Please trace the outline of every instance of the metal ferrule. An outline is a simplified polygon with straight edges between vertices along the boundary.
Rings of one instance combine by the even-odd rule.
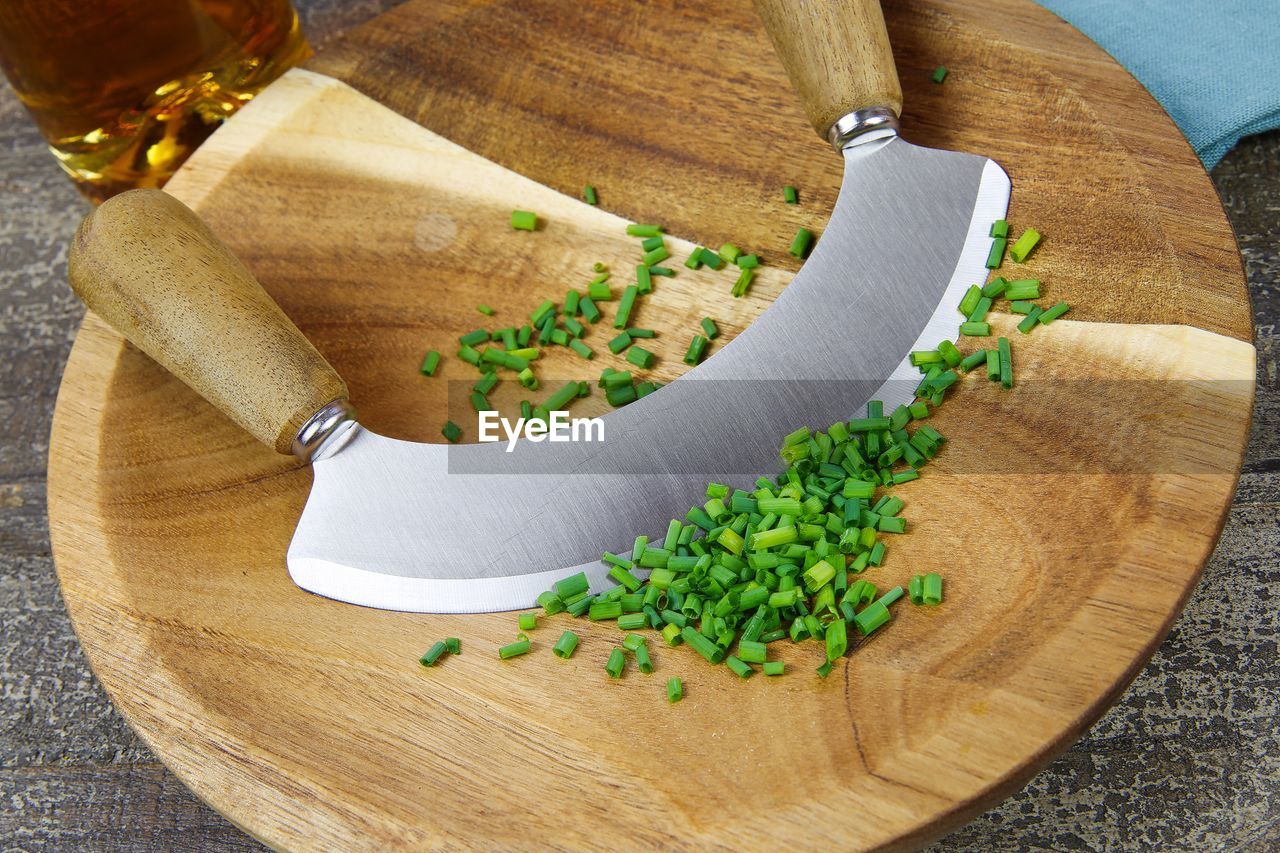
[[[875,134],[876,138],[898,134],[898,116],[888,107],[877,106],[852,111],[839,119],[829,128],[827,135],[828,140],[838,153],[843,150],[851,143],[872,131],[881,131]]]
[[[356,411],[344,397],[329,402],[309,417],[296,434],[291,447],[292,453],[305,463],[311,463],[322,447],[331,439],[345,432],[356,424]]]

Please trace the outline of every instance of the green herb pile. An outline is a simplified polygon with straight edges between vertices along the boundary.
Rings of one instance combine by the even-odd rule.
[[[836,422],[821,432],[803,426],[784,438],[779,453],[787,468],[775,479],[759,477],[749,490],[708,483],[704,502],[671,522],[661,540],[637,535],[629,553],[603,553],[613,587],[592,595],[585,572],[564,578],[536,599],[546,617],[562,613],[596,622],[613,621],[626,635],[621,646],[612,646],[604,668],[613,679],[624,676],[628,652],[642,674],[654,671],[645,636],[633,632],[652,631],[669,647],[686,645],[712,665],[723,664],[743,679],[756,672],[781,676],[785,664],[770,658],[770,643],[813,640],[824,650],[817,674],[826,678],[835,662],[892,620],[892,606],[905,594],[901,585],[882,590],[865,573],[884,564],[889,548],[884,537],[906,533],[905,502],[893,490],[915,479],[947,440],[925,421],[964,373],[980,368],[1006,389],[1013,385],[1011,344],[1002,336],[995,347],[964,354],[950,340],[909,356],[921,374],[914,401],[886,414],[880,401],[868,402],[864,417]],[[599,264],[585,294],[570,289],[561,311],[550,299],[543,302],[520,329],[478,330],[462,337],[458,356],[484,371],[472,397],[477,409],[485,407],[499,367],[514,371],[526,388],[537,389],[528,364],[538,356],[531,342],[572,346],[584,332],[578,316],[593,324],[602,319],[596,302],[612,300],[608,272]],[[962,337],[990,336],[987,315],[998,298],[1008,299],[1012,312],[1026,315],[1017,328],[1024,334],[1065,314],[1069,307],[1061,301],[1046,310],[1032,301],[1040,298],[1039,280],[998,278],[969,288],[959,306]],[[626,232],[643,240],[636,284],[624,288],[613,325],[622,331],[608,347],[642,369],[652,366],[653,354],[634,343],[655,332],[627,326],[637,298],[652,292],[652,277],[675,273],[657,264],[669,257],[660,226],[632,224]],[[726,243],[717,253],[698,246],[685,262],[686,268],[738,266],[733,295],[745,293],[760,259]],[[658,389],[658,382],[637,382],[630,372],[606,368],[598,381],[611,405],[622,406]],[[590,391],[587,382],[569,382],[538,405],[522,402],[522,417],[542,417]],[[940,574],[912,576],[905,593],[912,604],[936,607],[944,598]],[[529,653],[538,614],[523,613],[517,641],[498,650],[503,660]],[[697,364],[720,329],[705,317],[684,361]],[[988,269],[1002,266],[1008,239],[1007,221],[992,224]],[[1016,263],[1023,263],[1039,243],[1040,233],[1029,227],[1007,252]],[[581,639],[568,629],[552,647],[556,657],[571,658]],[[802,227],[791,244],[790,253],[802,258],[812,246],[813,234]],[[457,645],[453,639],[434,645],[420,661],[428,667]],[[537,217],[517,210],[512,226],[534,231]],[[683,698],[682,680],[672,677],[665,686],[671,703]],[[433,351],[422,366],[431,375],[440,359]],[[450,422],[444,432],[454,442],[461,432]],[[795,187],[786,187],[784,201],[797,203]],[[595,204],[595,190],[587,187],[587,200]],[[477,346],[499,341],[502,348]]]

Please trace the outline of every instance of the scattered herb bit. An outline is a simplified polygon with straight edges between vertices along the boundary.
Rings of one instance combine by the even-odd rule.
[[[530,651],[531,644],[526,635],[522,633],[518,635],[518,641],[502,647],[499,650],[499,657],[503,660],[526,654]]]
[[[537,613],[521,613],[518,618],[518,626],[521,631],[534,630],[537,626]]]
[[[610,677],[614,679],[618,679],[622,676],[625,665],[625,656],[623,650],[618,647],[614,647],[606,664],[605,668]]]
[[[562,659],[567,659],[571,657],[579,644],[580,640],[577,634],[570,630],[566,630],[555,644],[553,648],[553,653],[558,657]]]
[[[1031,300],[1040,298],[1040,281],[1035,279],[1020,279],[1009,282],[1003,297],[1012,301],[1019,300]]]
[[[440,658],[448,652],[448,647],[445,641],[438,641],[432,645],[430,649],[421,656],[419,661],[423,667],[433,667]]]
[[[680,701],[683,697],[682,680],[676,676],[668,680],[666,686],[666,692],[669,703],[675,703]]]
[[[1005,251],[1007,242],[1006,238],[995,238],[992,242],[986,264],[987,269],[996,269],[1001,265]]]
[[[1010,250],[1010,255],[1016,263],[1023,263],[1029,257],[1038,245],[1041,239],[1040,233],[1033,228],[1027,228],[1021,234]]]
[[[718,328],[715,322],[709,317],[704,317],[700,322],[701,327],[705,335],[709,340],[713,340],[717,338],[719,334]]]
[[[931,73],[931,81],[936,84],[942,84],[948,74],[948,69],[944,66],[939,66]]]
[[[442,435],[451,443],[456,443],[461,436],[462,432],[461,428],[451,420],[446,422],[442,430]]]
[[[941,603],[943,599],[942,583],[942,579],[940,575],[936,573],[930,573],[923,576],[921,600],[923,604],[929,606],[935,606]]]
[[[803,258],[807,256],[814,238],[813,233],[804,227],[800,227],[797,231],[789,248],[789,253],[797,258]]]
[[[1019,322],[1017,327],[1019,332],[1023,334],[1028,334],[1038,322],[1040,316],[1043,312],[1039,306],[1033,306],[1032,309],[1023,320]]]
[[[708,338],[701,335],[695,335],[683,359],[684,363],[691,365],[697,365],[702,359],[709,342]]]
[[[629,362],[644,369],[650,368],[656,358],[653,353],[637,345],[634,345],[627,350],[626,359]]]
[[[598,198],[596,189],[592,185],[588,184],[584,186],[583,193],[584,200],[591,205],[598,205]]]
[[[968,321],[960,325],[960,331],[962,335],[971,336],[989,336],[991,332],[990,326],[987,322],[975,321]]]
[[[426,355],[420,367],[420,374],[427,376],[434,376],[441,359],[440,353],[435,350],[431,350]]]
[[[632,344],[632,336],[626,331],[624,331],[608,342],[608,348],[612,353],[617,354],[624,350]]]
[[[1039,322],[1043,325],[1047,325],[1051,323],[1056,319],[1062,316],[1070,310],[1070,306],[1063,301],[1060,301],[1039,315]]]
[[[794,205],[798,203],[798,191],[793,185],[786,185],[783,189],[783,194],[785,203]]]
[[[989,236],[993,238],[1007,238],[1008,234],[1008,224],[1006,219],[998,219],[993,222],[990,228]]]
[[[536,230],[538,222],[537,214],[529,211],[513,210],[510,221],[512,228],[519,230],[532,231]]]
[[[736,264],[739,268],[744,270],[757,268],[760,264],[759,256],[755,254],[744,254],[737,259]]]
[[[494,309],[486,304],[481,304],[476,307],[478,312],[487,316],[492,316],[494,313]]]
[[[644,238],[648,237],[661,236],[663,232],[662,227],[658,225],[630,223],[626,227],[626,233],[631,236]]]

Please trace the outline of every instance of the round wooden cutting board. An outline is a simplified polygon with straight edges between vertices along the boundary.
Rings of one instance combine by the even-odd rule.
[[[1251,414],[1253,365],[1248,304],[1236,245],[1209,180],[1179,132],[1145,91],[1097,47],[1048,12],[1023,0],[922,0],[885,5],[905,96],[904,135],[913,142],[992,155],[1012,177],[1011,227],[1036,226],[1046,240],[1020,272],[1074,306],[1069,318],[1022,337],[997,318],[1014,343],[1018,383],[1010,393],[971,375],[931,422],[951,440],[920,481],[901,488],[913,527],[870,578],[885,587],[932,569],[947,576],[948,600],[937,609],[898,604],[897,619],[819,680],[817,644],[775,644],[789,674],[743,681],[687,651],[653,645],[657,673],[610,680],[602,669],[617,627],[574,623],[584,643],[569,662],[549,654],[568,618],[542,619],[531,656],[501,663],[494,650],[515,636],[515,615],[433,616],[367,610],[307,594],[290,584],[283,560],[311,475],[253,440],[90,315],[67,365],[52,436],[49,493],[53,546],[66,600],[94,669],[132,725],[188,786],[252,835],[286,848],[475,847],[479,848],[858,847],[916,845],[949,830],[1016,789],[1096,719],[1146,661],[1181,608],[1216,540],[1234,487]],[[703,270],[660,281],[636,322],[658,329],[656,378],[674,379],[698,319],[710,314],[731,337],[757,316],[797,269],[784,250],[798,225],[821,231],[839,185],[840,162],[808,126],[748,2],[728,1],[415,0],[381,17],[271,87],[207,142],[169,186],[231,246],[348,382],[366,424],[384,435],[439,442],[449,381],[475,375],[451,355],[456,336],[478,326],[518,324],[538,302],[584,286],[595,260],[628,271],[636,254],[618,219],[663,222],[673,236],[711,246],[728,241],[763,254],[767,269],[747,299],[730,298],[731,277]],[[593,378],[608,363],[606,327],[588,333],[595,361],[555,352],[540,368],[544,377]],[[463,654],[425,671],[416,656],[447,634],[462,638]],[[506,225],[511,208],[538,210],[546,227],[530,235]],[[446,352],[442,379],[416,374],[426,349]],[[683,677],[687,698],[668,706],[665,679]],[[575,200],[586,182],[599,188],[599,209]],[[801,205],[782,204],[783,184],[800,187]],[[943,86],[928,80],[935,65],[952,69]]]

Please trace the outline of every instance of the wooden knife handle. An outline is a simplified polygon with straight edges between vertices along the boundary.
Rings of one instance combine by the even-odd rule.
[[[346,384],[274,302],[248,270],[190,209],[173,197],[158,190],[138,189],[111,198],[86,217],[75,236],[68,258],[70,284],[80,298],[124,336],[262,442],[287,455],[303,423],[329,402],[348,398]]]
[[[819,135],[826,139],[833,123],[853,111],[876,107],[889,108],[895,117],[901,114],[902,94],[879,0],[754,0],[757,11],[762,19],[808,118]]]

